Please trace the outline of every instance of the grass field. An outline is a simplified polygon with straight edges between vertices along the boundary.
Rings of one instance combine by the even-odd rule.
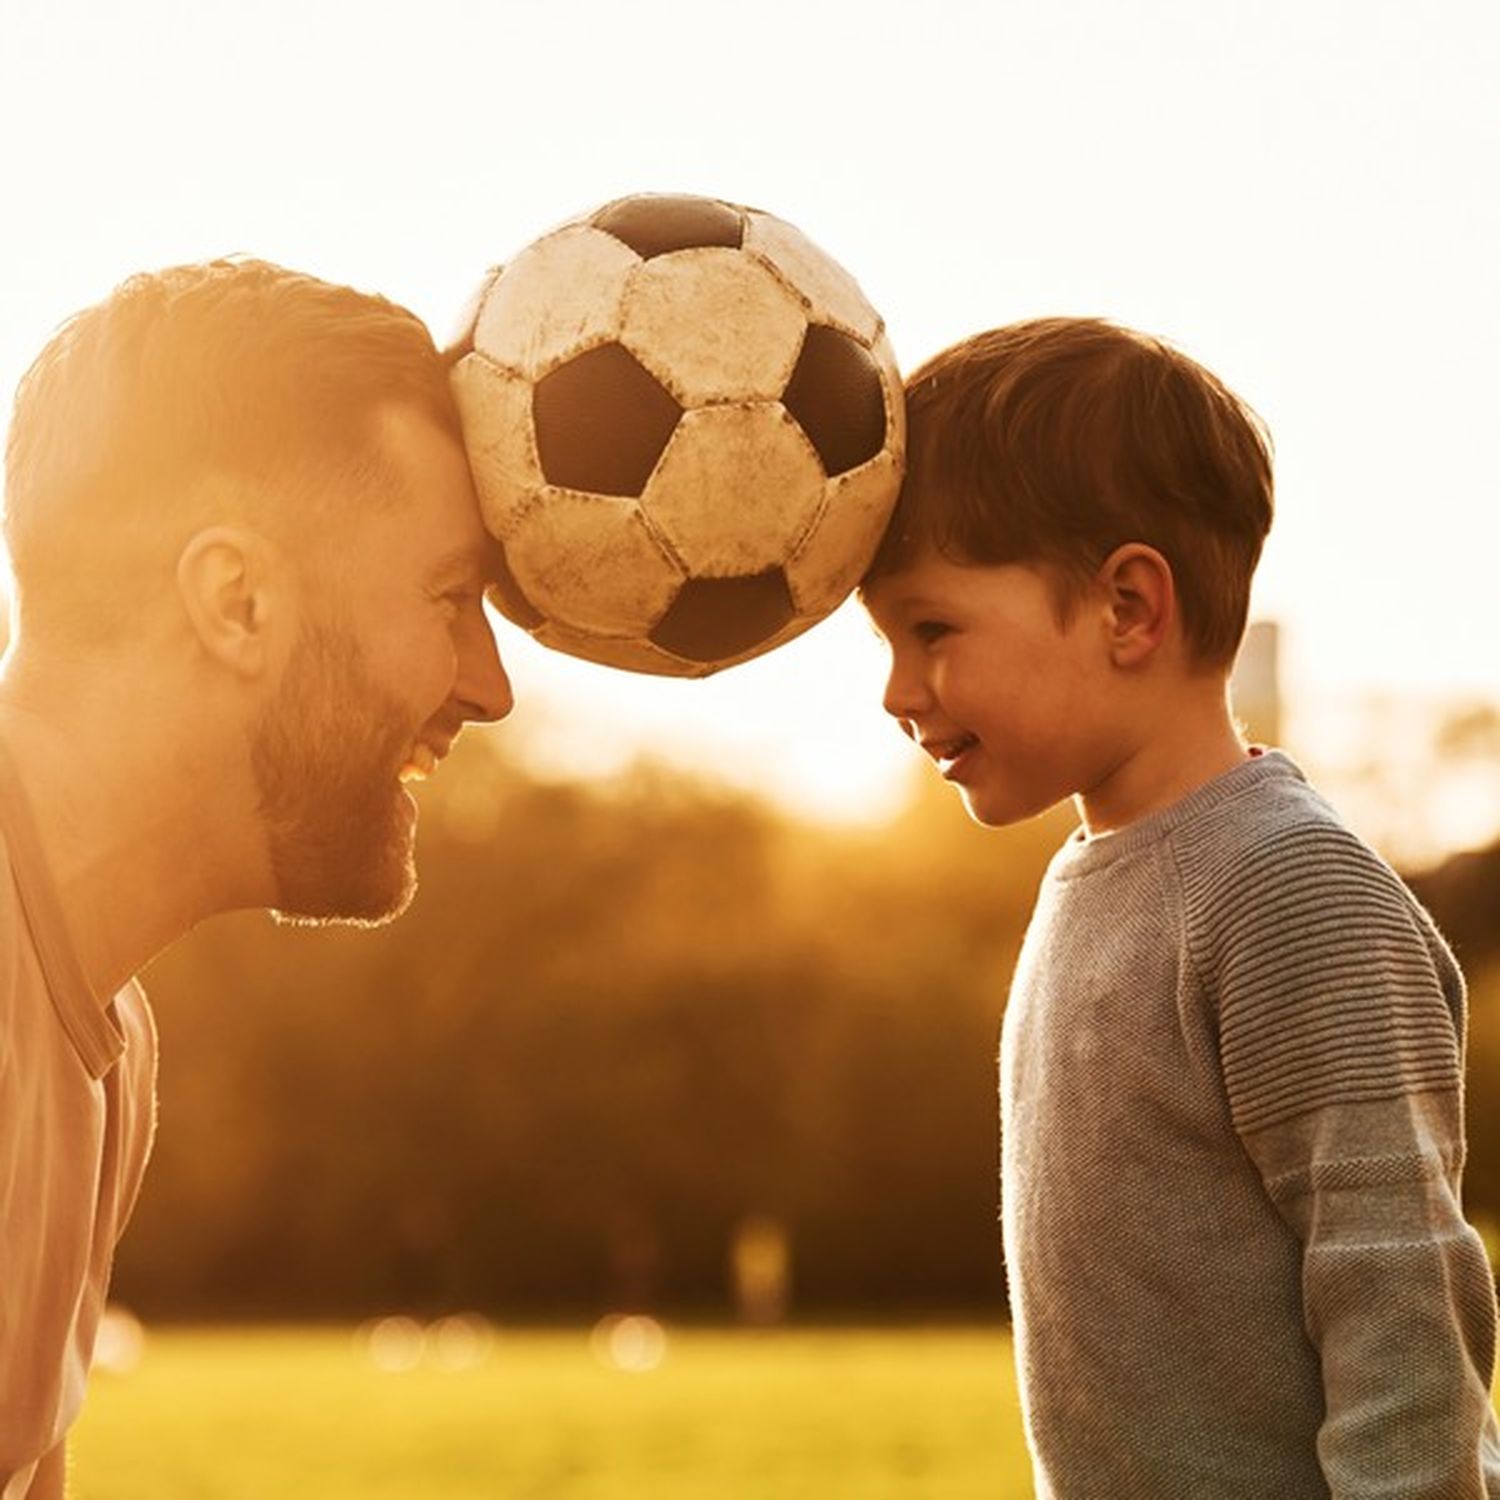
[[[1008,1500],[1031,1495],[1007,1339],[999,1330],[940,1329],[753,1332],[669,1329],[665,1357],[653,1371],[631,1374],[596,1359],[586,1331],[499,1331],[482,1362],[460,1370],[423,1363],[395,1374],[376,1369],[349,1330],[152,1330],[139,1365],[126,1376],[97,1372],[72,1443],[72,1496],[77,1500],[259,1500],[274,1496],[336,1500],[720,1500]]]

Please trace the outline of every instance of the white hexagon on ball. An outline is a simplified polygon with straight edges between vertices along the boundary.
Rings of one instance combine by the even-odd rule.
[[[648,260],[630,277],[621,306],[620,340],[685,407],[736,401],[773,401],[778,397],[795,365],[806,322],[802,307],[778,278],[739,250],[713,247],[676,252]]]
[[[636,501],[549,489],[541,491],[536,505],[518,520],[506,542],[506,557],[517,584],[538,613],[576,630],[615,636],[644,636],[669,606],[684,578],[651,533]]]
[[[713,669],[702,664],[685,661],[641,638],[623,638],[570,629],[553,621],[547,621],[533,632],[534,638],[545,646],[596,664],[629,671],[677,677],[702,676]]]
[[[786,578],[799,615],[817,617],[834,609],[860,581],[872,560],[888,520],[892,487],[899,484],[900,472],[896,457],[887,450],[863,466],[829,482],[829,492],[822,514],[796,554],[785,565]]]
[[[882,330],[871,351],[879,370],[886,394],[887,428],[886,451],[895,457],[898,484],[906,453],[907,427],[903,384],[894,352],[887,334]]]
[[[641,264],[639,256],[614,237],[584,224],[574,223],[524,249],[492,282],[482,301],[473,336],[474,347],[496,363],[534,379],[575,353],[618,335],[620,302],[630,274]]]
[[[485,357],[472,353],[459,360],[450,373],[450,383],[459,412],[481,512],[491,533],[503,540],[509,536],[517,518],[528,508],[545,483],[538,458],[531,415],[532,385],[528,380],[495,367]]]
[[[801,296],[815,321],[827,321],[842,327],[869,348],[881,331],[881,319],[851,275],[791,224],[763,211],[749,211],[744,243],[746,252],[762,257],[778,269]]]
[[[684,413],[641,499],[642,508],[693,577],[720,578],[751,574],[782,564],[819,514],[826,482],[821,465],[808,439],[779,404],[707,407]]]

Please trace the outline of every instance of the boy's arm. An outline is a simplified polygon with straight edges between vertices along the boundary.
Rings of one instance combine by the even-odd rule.
[[[1321,1359],[1326,1411],[1319,1438],[1319,1456],[1333,1497],[1399,1494],[1406,1500],[1480,1500],[1500,1495],[1500,1464],[1490,1406],[1496,1327],[1493,1279],[1481,1241],[1462,1216],[1456,1183],[1462,1153],[1460,1097],[1452,1090],[1408,1095],[1395,1100],[1333,1104],[1244,1138],[1278,1210],[1303,1244],[1302,1291],[1306,1331]]]
[[[1215,953],[1221,1062],[1235,1125],[1278,1211],[1302,1245],[1304,1321],[1322,1365],[1326,1411],[1318,1453],[1334,1497],[1398,1494],[1405,1500],[1481,1500],[1500,1495],[1500,1446],[1490,1400],[1496,1337],[1495,1283],[1480,1239],[1462,1216],[1458,1183],[1463,1160],[1462,1085],[1464,998],[1458,973],[1392,873],[1351,834],[1331,825],[1297,830],[1247,862],[1239,910],[1223,918]]]

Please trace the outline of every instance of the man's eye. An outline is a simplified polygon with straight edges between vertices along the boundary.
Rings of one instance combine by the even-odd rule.
[[[445,591],[439,595],[439,601],[456,616],[479,604],[482,598],[481,592],[471,587],[465,586]]]
[[[931,620],[923,620],[915,623],[912,627],[912,632],[917,639],[924,644],[932,644],[950,632],[951,627],[945,623]]]

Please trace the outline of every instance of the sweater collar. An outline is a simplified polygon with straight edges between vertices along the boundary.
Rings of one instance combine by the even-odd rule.
[[[1177,801],[1115,831],[1089,836],[1081,828],[1075,831],[1057,853],[1050,873],[1057,878],[1077,878],[1151,846],[1182,826],[1214,812],[1232,800],[1272,783],[1305,782],[1306,778],[1291,757],[1279,749],[1253,749],[1241,763],[1207,781]]]

